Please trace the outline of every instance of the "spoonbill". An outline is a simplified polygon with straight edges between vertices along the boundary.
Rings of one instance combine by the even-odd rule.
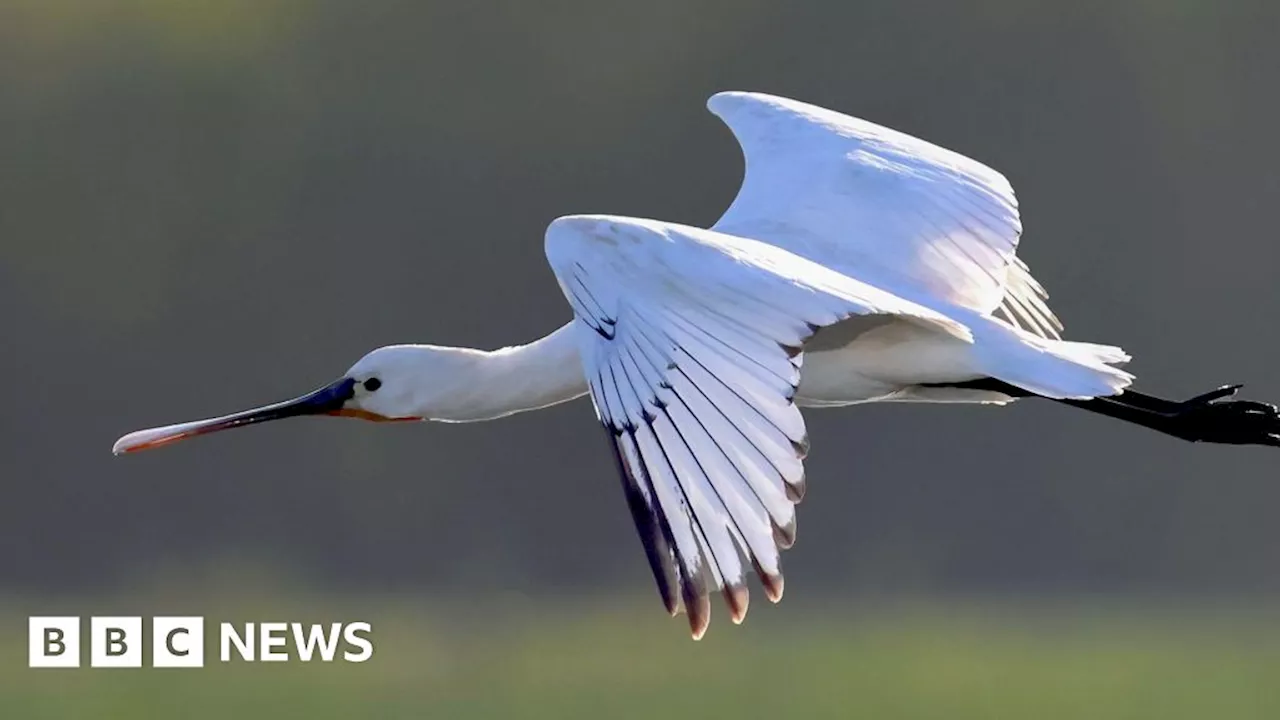
[[[1240,386],[1226,386],[1179,403],[1129,390],[1133,375],[1118,367],[1130,359],[1119,347],[1063,340],[1043,289],[1015,253],[1022,228],[1013,189],[1002,174],[974,160],[891,129],[798,101],[758,93],[724,92],[711,96],[707,107],[727,124],[742,146],[746,168],[740,192],[711,230],[662,221],[605,215],[572,215],[553,220],[545,234],[545,253],[574,316],[567,324],[533,343],[491,351],[430,345],[393,345],[372,350],[335,381],[298,398],[231,415],[128,433],[113,446],[116,454],[152,448],[202,434],[300,415],[338,415],[377,421],[481,421],[591,396],[665,609],[686,614],[695,640],[710,624],[710,594],[721,591],[734,623],[743,621],[748,608],[747,574],[753,569],[771,602],[784,594],[779,553],[795,541],[796,505],[805,493],[806,426],[797,406],[827,407],[879,401],[1005,404],[1019,398],[1044,398],[1127,421],[1188,441],[1280,446],[1280,413],[1270,404],[1231,399]]]

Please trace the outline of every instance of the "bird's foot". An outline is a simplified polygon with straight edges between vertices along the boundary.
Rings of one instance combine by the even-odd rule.
[[[1230,400],[1243,385],[1228,385],[1181,402],[1170,418],[1176,435],[1190,441],[1229,444],[1256,444],[1280,447],[1280,410],[1273,404],[1243,400]]]

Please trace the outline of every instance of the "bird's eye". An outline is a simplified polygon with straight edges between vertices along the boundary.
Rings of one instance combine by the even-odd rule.
[[[378,378],[373,377],[366,380],[363,384],[365,389],[370,392],[374,392],[380,388],[382,383]]]

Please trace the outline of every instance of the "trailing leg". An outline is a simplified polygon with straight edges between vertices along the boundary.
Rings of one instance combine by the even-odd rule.
[[[1254,444],[1280,447],[1280,410],[1268,403],[1231,399],[1242,385],[1228,385],[1183,401],[1173,401],[1128,390],[1114,396],[1104,396],[1083,400],[1059,399],[1055,401],[1146,427],[1187,441],[1227,444]],[[1015,397],[1035,397],[1035,394],[992,377],[945,386],[999,392]]]

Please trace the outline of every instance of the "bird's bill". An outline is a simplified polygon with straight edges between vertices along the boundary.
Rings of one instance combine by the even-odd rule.
[[[343,405],[354,396],[355,380],[348,378],[343,378],[301,397],[225,416],[136,431],[121,437],[113,447],[113,454],[117,455],[151,449],[201,435],[268,421],[308,415],[338,415],[363,416],[359,410],[344,409]]]

